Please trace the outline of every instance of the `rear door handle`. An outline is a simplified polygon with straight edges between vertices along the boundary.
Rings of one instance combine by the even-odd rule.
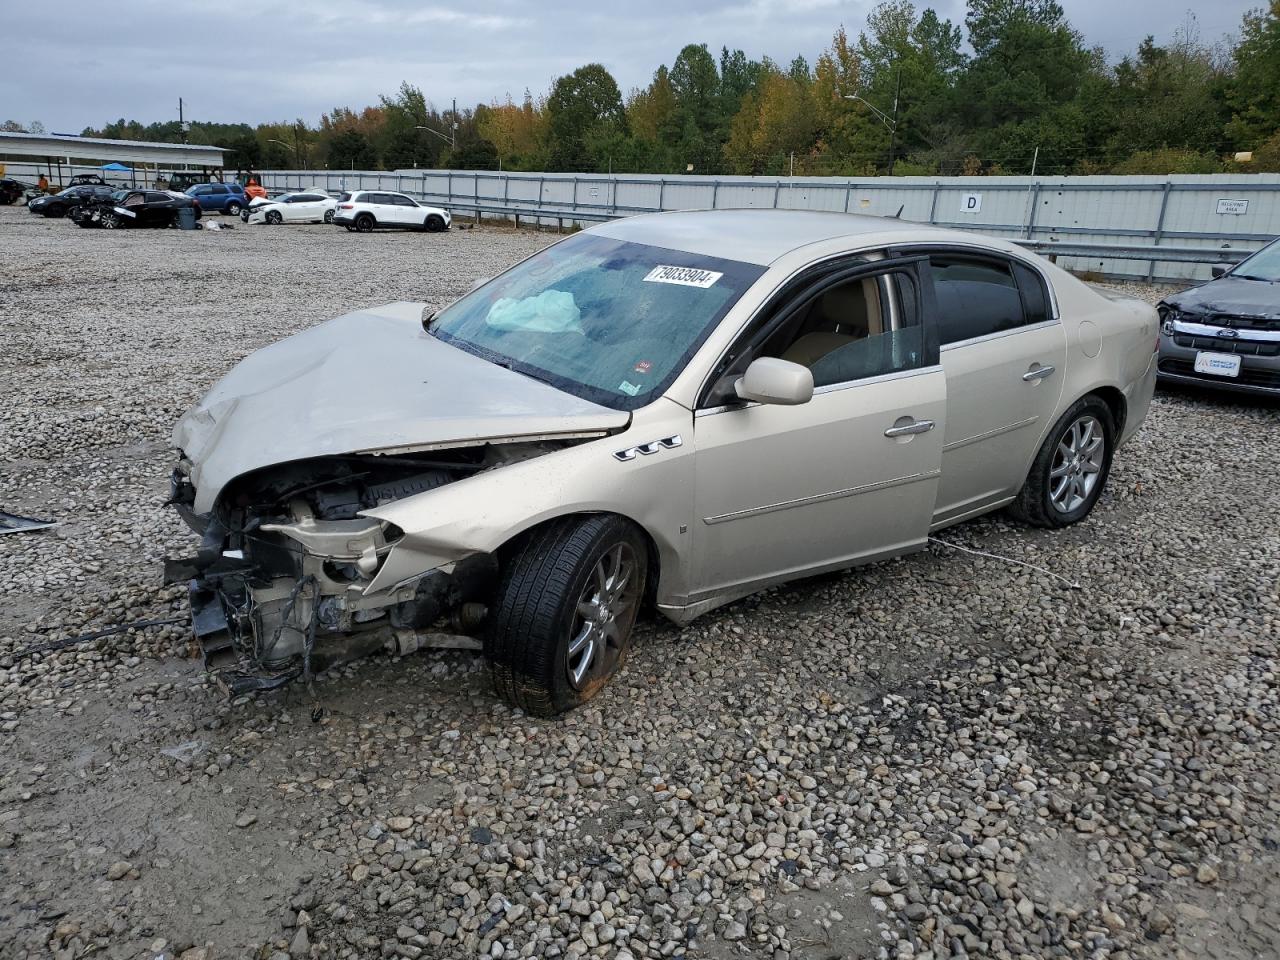
[[[1053,374],[1056,368],[1052,365],[1042,365],[1030,370],[1022,375],[1023,381],[1032,382],[1045,378]]]
[[[934,428],[935,422],[931,420],[916,420],[909,423],[894,426],[884,430],[884,436],[891,438],[928,432]]]

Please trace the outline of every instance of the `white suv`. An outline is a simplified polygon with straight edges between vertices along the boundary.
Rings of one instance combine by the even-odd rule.
[[[338,203],[332,223],[344,226],[349,231],[369,232],[381,227],[423,230],[435,232],[447,230],[451,221],[450,213],[443,209],[421,204],[405,194],[379,191],[359,191],[343,194]]]

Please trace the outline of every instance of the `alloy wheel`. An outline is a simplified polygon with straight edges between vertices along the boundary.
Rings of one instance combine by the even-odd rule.
[[[1087,501],[1096,487],[1103,468],[1105,455],[1105,434],[1101,423],[1093,415],[1084,415],[1073,422],[1061,438],[1055,451],[1050,474],[1049,498],[1055,509],[1061,513],[1071,513]]]
[[[618,543],[601,556],[592,570],[577,603],[566,656],[568,680],[573,689],[581,691],[605,680],[615,671],[620,661],[639,600],[640,581],[636,556],[630,543]]]

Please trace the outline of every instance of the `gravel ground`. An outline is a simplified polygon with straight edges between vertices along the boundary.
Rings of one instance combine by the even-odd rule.
[[[355,236],[324,226],[192,233],[87,231],[0,207],[0,316],[8,346],[0,362],[0,509],[59,519],[56,531],[0,537],[0,957],[591,957],[635,958],[1256,957],[1280,955],[1277,709],[1278,407],[1206,394],[1159,394],[1141,434],[1119,455],[1107,493],[1088,521],[1063,533],[1032,532],[996,516],[946,531],[946,541],[1027,561],[1080,584],[939,544],[916,556],[755,595],[682,628],[647,620],[626,670],[591,705],[552,723],[525,718],[492,697],[473,654],[375,657],[301,687],[228,705],[203,678],[181,625],[141,629],[51,653],[27,649],[112,624],[182,615],[182,597],[159,586],[161,558],[186,552],[192,541],[164,503],[173,420],[249,350],[350,309],[402,298],[440,304],[550,239],[503,229]]]

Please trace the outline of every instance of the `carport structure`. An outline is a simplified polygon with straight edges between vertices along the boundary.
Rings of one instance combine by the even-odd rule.
[[[51,181],[61,182],[62,166],[94,165],[117,162],[142,170],[151,165],[155,170],[194,167],[206,172],[221,171],[225,149],[210,145],[180,144],[106,139],[57,134],[36,134],[0,132],[0,159],[21,161],[47,167]]]

